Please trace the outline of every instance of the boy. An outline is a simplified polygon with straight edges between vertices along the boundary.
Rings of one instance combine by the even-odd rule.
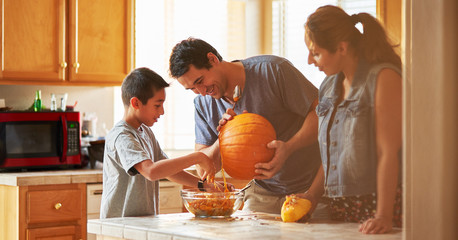
[[[163,78],[148,68],[139,68],[132,71],[124,80],[121,87],[123,104],[126,109],[122,120],[116,124],[106,137],[103,172],[103,190],[100,218],[122,217],[148,215],[158,215],[158,193],[159,189],[158,180],[164,178],[189,186],[211,187],[212,184],[204,183],[198,178],[184,171],[188,167],[197,164],[206,171],[202,178],[213,177],[215,173],[213,162],[203,152],[195,152],[185,156],[172,159],[166,159],[167,157],[161,149],[150,128],[164,112],[163,104],[165,100],[165,87],[169,86]]]

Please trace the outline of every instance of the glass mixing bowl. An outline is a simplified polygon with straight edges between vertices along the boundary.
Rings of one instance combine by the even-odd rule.
[[[209,189],[205,189],[208,191],[201,191],[198,189],[182,189],[181,192],[181,196],[184,204],[187,210],[192,213],[197,217],[229,217],[242,206],[243,200],[244,192],[237,191],[229,192],[213,192]]]

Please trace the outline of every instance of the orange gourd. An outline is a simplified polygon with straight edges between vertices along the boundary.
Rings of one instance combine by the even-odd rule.
[[[308,213],[311,207],[311,203],[308,199],[300,198],[293,194],[293,195],[286,196],[286,199],[283,204],[281,210],[281,217],[284,222],[295,222],[302,218],[302,217]]]
[[[244,114],[237,115],[223,126],[220,132],[219,139],[220,149],[223,169],[233,178],[238,179],[249,180],[253,178],[255,174],[255,164],[261,162],[267,162],[271,160],[276,150],[267,148],[267,144],[276,138],[275,130],[269,121],[260,115],[252,113],[242,113]]]

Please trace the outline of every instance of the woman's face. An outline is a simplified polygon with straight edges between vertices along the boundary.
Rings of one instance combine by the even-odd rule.
[[[319,70],[323,72],[327,75],[333,75],[338,73],[343,70],[341,69],[342,62],[342,58],[340,54],[338,54],[339,50],[334,53],[331,53],[327,50],[318,46],[314,43],[305,35],[305,42],[309,51],[308,58],[308,64],[312,64],[319,68]]]

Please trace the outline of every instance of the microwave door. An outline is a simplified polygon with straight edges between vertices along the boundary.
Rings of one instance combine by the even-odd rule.
[[[5,124],[5,138],[1,138],[5,140],[5,148],[6,158],[25,158],[48,157],[59,157],[59,143],[62,141],[57,137],[60,130],[57,121],[38,121],[36,122],[9,122]]]

